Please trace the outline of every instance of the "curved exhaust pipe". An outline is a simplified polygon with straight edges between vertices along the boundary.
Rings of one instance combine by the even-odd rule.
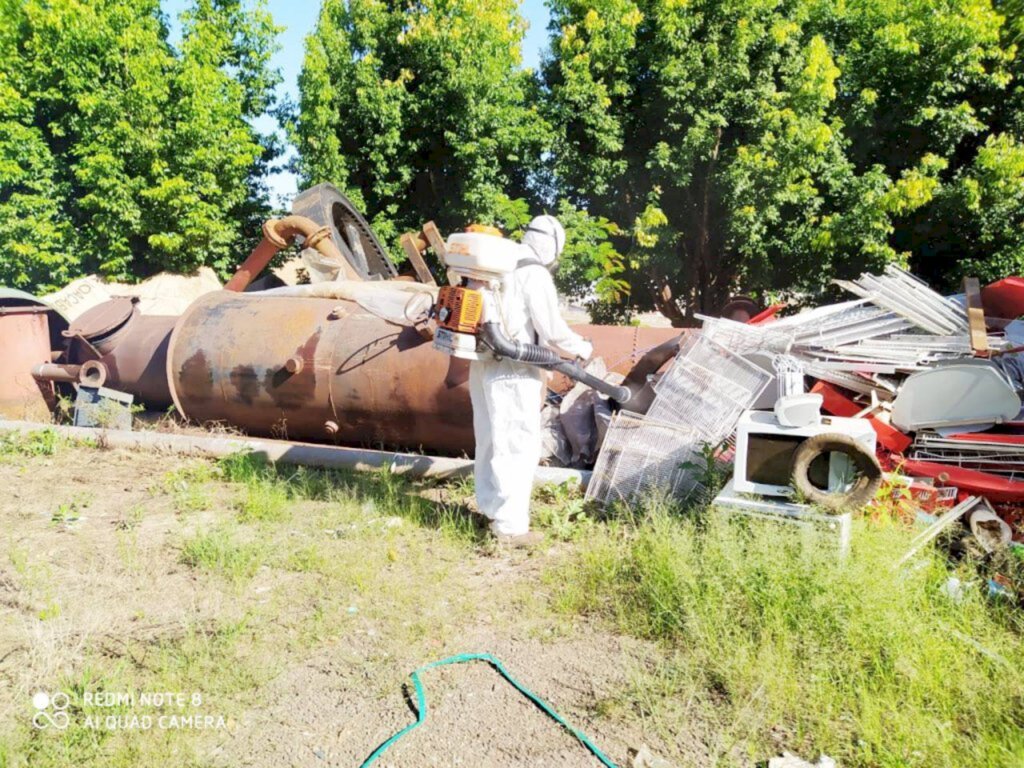
[[[281,219],[268,219],[263,226],[263,238],[228,282],[224,286],[224,291],[241,292],[263,271],[278,252],[288,247],[299,237],[303,237],[303,247],[316,249],[321,255],[341,266],[343,279],[354,280],[362,280],[361,276],[357,274],[331,238],[331,231],[329,227],[319,225],[307,217],[296,215],[291,215]]]
[[[573,380],[584,384],[607,396],[621,405],[627,403],[633,395],[628,387],[614,385],[588,373],[577,363],[565,360],[552,350],[536,345],[508,339],[495,322],[484,322],[481,329],[481,339],[497,356],[536,366],[558,371]]]

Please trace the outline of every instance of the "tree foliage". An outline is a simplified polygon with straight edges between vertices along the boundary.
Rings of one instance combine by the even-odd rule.
[[[333,182],[354,198],[386,242],[432,218],[446,231],[479,220],[517,234],[531,215],[546,210],[563,218],[569,234],[560,282],[565,291],[598,302],[603,317],[651,305],[683,324],[697,311],[715,311],[732,292],[821,296],[833,280],[896,261],[950,288],[966,273],[987,279],[1024,271],[1024,6],[1013,0],[552,0],[551,51],[539,76],[520,66],[524,23],[517,0],[323,0],[317,27],[307,40],[297,114],[288,122],[303,183]],[[182,43],[173,46],[157,0],[0,0],[0,282],[37,290],[91,270],[120,279],[210,264],[223,270],[242,255],[266,207],[265,172],[280,148],[253,128],[252,119],[273,110],[275,28],[263,5],[241,0],[194,0],[182,19]]]
[[[512,201],[532,195],[531,172],[537,170],[549,131],[539,111],[537,87],[530,73],[521,68],[521,42],[525,26],[516,0],[481,3],[470,0],[424,0],[414,3],[373,0],[324,0],[315,32],[308,38],[305,63],[300,79],[300,110],[293,134],[300,151],[299,171],[305,184],[332,181],[366,209],[378,234],[392,244],[400,232],[417,228],[431,218],[444,229],[476,221],[505,223],[515,229],[517,209]]]
[[[650,302],[681,324],[689,312],[715,310],[732,291],[822,293],[830,280],[894,261],[908,262],[927,276],[954,279],[966,271],[989,277],[1024,269],[1021,146],[1003,107],[1014,85],[1015,50],[1005,36],[1006,24],[989,0],[689,0],[552,0],[552,54],[543,69],[551,121],[556,127],[555,172],[571,201],[625,227],[621,241],[634,287],[633,301]]]
[[[189,271],[204,263],[223,269],[239,259],[265,207],[264,170],[276,151],[272,138],[259,135],[248,121],[268,110],[278,77],[269,66],[276,30],[262,5],[250,10],[239,0],[196,0],[184,15],[181,49],[170,46],[167,23],[156,0],[0,0],[0,283],[39,290],[61,285],[69,279],[92,270],[119,280],[143,276],[165,269]]]

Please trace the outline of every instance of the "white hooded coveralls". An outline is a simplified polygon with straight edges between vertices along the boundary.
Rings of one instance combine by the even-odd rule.
[[[473,410],[475,439],[475,487],[479,511],[491,520],[491,531],[498,535],[516,536],[528,532],[531,489],[541,450],[541,411],[545,389],[543,369],[508,359],[472,361],[470,368],[470,387]],[[502,299],[503,331],[512,339],[544,346],[570,357],[590,358],[592,351],[590,343],[571,330],[559,313],[557,293],[548,267],[558,256],[564,243],[564,231],[554,217],[538,217],[531,224],[523,240],[523,258],[534,262],[517,268],[506,283]]]

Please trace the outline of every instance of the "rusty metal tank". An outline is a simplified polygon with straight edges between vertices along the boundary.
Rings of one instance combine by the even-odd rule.
[[[68,321],[57,309],[33,295],[16,289],[0,286],[0,402],[0,417],[49,421],[50,410],[56,400],[52,383],[37,381],[31,372],[36,366],[49,363],[61,348],[63,340],[62,333],[68,326]]]
[[[76,319],[63,334],[68,340],[68,360],[74,364],[82,364],[92,360],[101,362],[107,371],[106,386],[131,393],[150,409],[161,410],[171,406],[172,400],[166,374],[166,354],[171,332],[178,318],[173,316],[143,315],[139,313],[136,299],[124,297],[112,299],[89,310]]]
[[[175,405],[182,415],[199,422],[225,422],[251,433],[292,439],[425,448],[456,453],[472,445],[472,424],[467,385],[445,383],[449,361],[413,328],[391,325],[352,302],[327,299],[264,296],[223,292],[200,297],[180,319],[171,337],[167,370]]]
[[[458,454],[473,449],[472,410],[465,375],[453,375],[453,360],[438,350],[414,328],[392,325],[351,301],[222,292],[200,297],[179,320],[169,340],[167,374],[176,408],[184,416],[200,423],[223,422],[253,434],[292,439],[417,449]],[[641,352],[679,334],[671,329],[643,329],[584,326],[576,329],[593,340],[596,352],[624,372]]]
[[[0,383],[0,416],[9,418],[45,421],[49,419],[49,405],[42,385],[32,376],[32,368],[41,363],[49,362],[51,356],[48,308],[39,306],[0,306],[0,336],[2,352]]]

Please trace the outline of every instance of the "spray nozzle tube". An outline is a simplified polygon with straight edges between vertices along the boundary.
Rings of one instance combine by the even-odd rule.
[[[594,389],[621,404],[627,403],[633,394],[628,387],[614,385],[588,373],[578,364],[563,359],[553,351],[541,346],[507,339],[496,322],[484,322],[481,328],[480,337],[484,344],[498,356],[529,364],[551,369],[559,372]]]

